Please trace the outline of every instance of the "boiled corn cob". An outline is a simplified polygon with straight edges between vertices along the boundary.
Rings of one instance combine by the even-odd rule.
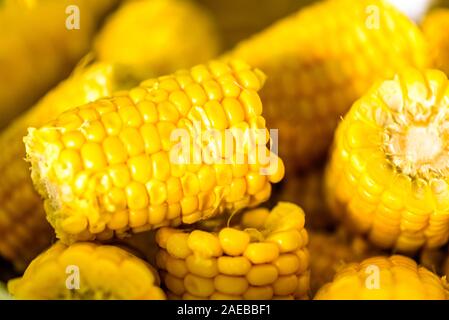
[[[260,208],[247,211],[242,214],[240,222],[226,227],[226,220],[222,219],[221,224],[213,226],[212,231],[200,226],[191,231],[171,228],[162,228],[157,231],[156,238],[160,250],[156,257],[156,262],[160,272],[162,281],[167,289],[169,299],[247,299],[251,300],[284,299],[307,299],[309,291],[309,254],[307,248],[308,236],[304,224],[304,213],[299,207],[291,203],[281,202],[271,212],[267,209]]]
[[[349,264],[338,272],[332,281],[321,288],[315,297],[316,300],[344,300],[348,299],[353,300],[420,300],[444,300],[449,297],[449,293],[446,281],[442,279],[422,266],[418,266],[412,259],[398,255],[388,257],[379,256],[367,259],[359,264],[355,263]]]
[[[368,235],[372,242],[383,248],[394,248],[401,251],[412,252],[422,247],[435,248],[447,242],[449,235],[449,185],[447,148],[449,143],[447,134],[449,101],[448,79],[443,72],[436,70],[419,71],[414,69],[409,69],[389,80],[378,83],[365,95],[354,104],[337,129],[331,159],[326,171],[326,197],[334,215],[345,222],[354,231]]]
[[[269,198],[272,184],[281,180],[284,173],[283,162],[266,147],[269,137],[262,114],[262,106],[258,93],[266,78],[262,72],[236,60],[228,64],[216,61],[177,72],[171,75],[145,81],[138,87],[66,112],[41,129],[30,129],[25,140],[28,158],[32,167],[32,178],[39,193],[44,197],[47,217],[56,230],[57,236],[67,242],[97,238],[102,240],[126,234],[130,231],[138,232],[162,226],[196,222],[227,210],[234,211],[250,206],[255,206]],[[226,141],[226,134],[234,131],[236,139]]]
[[[273,194],[270,199],[270,203],[276,203],[279,201],[286,201],[298,204],[304,211],[306,215],[306,226],[308,230],[332,228],[334,226],[335,222],[328,210],[324,200],[324,192],[323,188],[324,182],[323,166],[322,165],[308,169],[308,171],[299,173],[292,173],[286,176],[280,184],[276,185],[273,189]]]
[[[120,300],[124,299],[157,300],[165,299],[165,295],[159,286],[160,280],[155,270],[148,264],[124,250],[117,247],[92,243],[79,243],[68,246],[58,242],[40,255],[30,264],[22,277],[9,281],[8,290],[16,299],[28,299],[51,300],[61,299],[70,300]]]
[[[145,79],[173,72],[181,68],[187,68],[214,58],[219,52],[220,45],[215,25],[207,11],[191,1],[183,0],[135,0],[125,2],[119,10],[110,17],[95,40],[94,50],[97,54],[99,60],[129,66],[128,71],[132,71],[135,76],[141,79]]]
[[[318,289],[328,282],[332,281],[334,274],[347,263],[358,262],[370,257],[381,254],[381,250],[375,248],[366,240],[359,236],[352,236],[340,227],[336,232],[318,231],[309,231],[309,238],[310,266],[311,273],[310,284],[312,293],[316,293]]]
[[[408,65],[420,67],[427,65],[426,47],[420,30],[410,21],[386,1],[378,0],[327,0],[306,8],[272,26],[240,44],[225,56],[238,57],[263,70],[268,76],[268,80],[260,95],[265,107],[265,115],[270,128],[279,128],[279,154],[290,167],[304,167],[324,154],[331,142],[333,132],[340,118],[357,98],[361,96],[376,79],[392,76],[395,71]]]
[[[0,50],[0,127],[4,126],[15,116],[36,102],[38,98],[59,81],[65,78],[76,63],[88,50],[98,23],[103,17],[119,1],[115,0],[102,0],[98,1],[82,0],[38,0],[34,1],[7,1],[0,5],[0,38],[2,42]],[[76,30],[70,30],[66,28],[66,20],[70,18],[65,8],[74,5],[79,8],[80,16],[80,28]]]
[[[429,48],[433,64],[434,67],[440,69],[449,75],[449,9],[445,9],[436,9],[430,12],[425,18],[422,24],[422,28],[425,36],[429,44]]]

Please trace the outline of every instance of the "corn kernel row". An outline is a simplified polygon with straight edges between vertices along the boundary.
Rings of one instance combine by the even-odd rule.
[[[309,253],[307,247],[308,235],[304,225],[304,214],[300,208],[293,204],[280,202],[272,211],[262,208],[255,209],[244,212],[239,223],[230,227],[223,227],[224,221],[214,226],[208,221],[204,224],[217,231],[203,231],[200,227],[193,231],[169,228],[162,228],[157,231],[156,240],[160,248],[156,258],[157,265],[170,299],[246,299],[250,300],[285,299],[307,299],[309,292]]]

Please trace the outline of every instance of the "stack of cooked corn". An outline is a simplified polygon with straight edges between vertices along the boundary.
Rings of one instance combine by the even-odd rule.
[[[445,11],[430,14],[422,24],[423,32],[385,0],[326,0],[301,10],[256,34],[215,60],[220,41],[210,16],[194,3],[178,0],[127,0],[107,22],[93,43],[93,52],[83,59],[72,75],[0,133],[0,145],[5,151],[0,166],[3,177],[0,187],[0,254],[20,270],[28,266],[22,276],[8,282],[8,290],[17,299],[310,299],[391,299],[449,299],[449,286],[446,280],[449,258],[442,246],[449,242],[449,81],[444,72],[449,61],[443,51],[448,42],[443,31]],[[270,209],[258,206],[269,200]]]

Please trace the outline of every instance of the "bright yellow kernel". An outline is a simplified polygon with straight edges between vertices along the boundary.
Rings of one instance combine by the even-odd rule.
[[[237,99],[233,98],[225,98],[222,102],[225,113],[228,121],[231,126],[241,122],[244,121],[245,113],[243,107],[239,101]]]
[[[212,167],[208,166],[202,166],[198,172],[197,175],[199,181],[201,181],[200,186],[201,191],[207,192],[208,191],[212,190],[216,185],[216,178],[215,171]]]
[[[235,78],[230,74],[225,74],[218,79],[218,82],[221,84],[223,93],[225,97],[230,97],[237,98],[239,95],[241,90],[239,85]]]
[[[246,176],[247,187],[247,191],[249,195],[254,195],[263,189],[267,181],[267,178],[257,172],[249,172]]]
[[[247,173],[249,168],[248,163],[244,160],[246,159],[242,158],[243,159],[240,163],[240,159],[237,158],[236,160],[232,162],[231,167],[232,167],[232,171],[234,178],[243,178],[245,177]],[[238,159],[239,163],[236,163]]]
[[[70,148],[76,149],[80,149],[85,142],[85,139],[83,134],[79,131],[69,131],[71,132],[64,133],[62,137],[62,141],[65,147]]]
[[[159,86],[161,88],[167,91],[171,92],[176,90],[180,90],[180,86],[179,85],[174,78],[175,77],[170,77],[172,78],[167,78],[160,81]]]
[[[102,142],[106,135],[105,129],[100,121],[94,121],[88,123],[82,127],[82,131],[83,131],[85,136],[88,141],[95,142],[99,143]]]
[[[137,104],[144,100],[145,97],[147,92],[144,88],[140,87],[135,87],[137,88],[131,88],[133,89],[129,90],[129,96],[135,104]]]
[[[65,176],[70,179],[74,177],[76,173],[82,170],[83,164],[80,156],[78,152],[72,149],[65,149],[61,151],[59,156],[58,163],[60,164],[61,168],[60,176]]]
[[[214,80],[208,80],[203,83],[203,85],[204,89],[210,101],[211,100],[220,100],[223,98],[223,94],[221,90],[221,86]]]
[[[61,228],[66,232],[70,234],[77,234],[83,231],[87,228],[88,224],[87,218],[85,216],[79,215],[74,215],[76,216],[71,216],[63,220],[61,224]]]
[[[152,154],[157,152],[161,150],[162,146],[160,138],[159,133],[155,125],[151,124],[145,124],[140,128],[140,132],[144,143],[145,151],[148,154]]]
[[[173,203],[168,205],[167,218],[167,219],[171,220],[177,218],[181,215],[181,205],[178,203]]]
[[[243,90],[241,93],[239,98],[242,103],[244,110],[245,114],[245,118],[248,119],[256,117],[261,115],[263,107],[262,108],[262,103],[259,96],[256,91],[248,90]]]
[[[188,244],[189,248],[197,254],[201,255],[205,257],[219,257],[222,253],[222,249],[219,242],[218,237],[210,233],[199,230],[194,230],[189,236],[188,240]]]
[[[149,181],[151,177],[152,173],[151,168],[152,168],[152,164],[150,159],[148,155],[144,154],[138,156],[130,158],[128,161],[128,166],[130,170],[133,181],[134,180],[141,183],[145,183]]]
[[[153,179],[146,183],[145,185],[149,195],[150,201],[152,205],[160,205],[164,203],[167,199],[168,194],[167,193],[167,187],[165,183],[164,182]]]
[[[152,164],[153,176],[157,179],[161,181],[166,181],[170,176],[170,164],[168,156],[166,153],[161,151],[161,152],[156,153],[151,156]]]
[[[110,112],[112,113],[107,113],[101,116],[101,120],[108,135],[109,136],[114,136],[119,134],[122,128],[122,121],[118,113],[116,112]]]
[[[274,294],[278,296],[285,296],[294,293],[298,284],[298,278],[296,275],[292,274],[293,275],[279,277],[273,284]]]
[[[164,282],[167,288],[176,295],[181,295],[185,292],[185,288],[183,279],[180,279],[168,273],[167,273],[164,278]]]
[[[132,127],[128,127],[123,129],[119,136],[129,155],[132,156],[138,155],[144,152],[144,142],[140,133],[138,129]]]
[[[192,84],[188,84],[185,88],[185,93],[187,94],[191,101],[193,105],[198,106],[202,106],[206,103],[207,99],[207,97],[203,89],[200,84],[194,83],[190,83]]]
[[[134,228],[143,226],[147,223],[148,211],[147,209],[143,209],[139,210],[130,210],[129,213],[129,224],[131,228]]]
[[[99,116],[95,109],[90,107],[92,105],[88,104],[79,110],[78,115],[85,121],[94,121],[99,119]]]
[[[252,263],[259,264],[271,262],[278,258],[279,254],[279,249],[277,245],[273,243],[268,243],[261,242],[257,243],[250,243],[247,247],[243,255],[248,258]]]
[[[128,215],[127,211],[120,211],[112,214],[110,221],[107,224],[108,228],[114,230],[116,230],[121,229],[127,226],[128,222]]]
[[[172,235],[177,233],[181,233],[181,231],[177,229],[164,227],[159,229],[158,229],[155,236],[156,244],[157,242],[158,246],[164,249],[166,249],[168,240]],[[166,252],[164,251],[163,251],[161,252]]]
[[[137,104],[137,108],[142,116],[145,123],[152,124],[156,123],[158,120],[158,114],[157,110],[156,105],[155,103],[147,100],[143,100]]]
[[[212,73],[215,77],[219,77],[225,74],[227,74],[231,72],[231,70],[227,63],[222,63],[224,62],[218,60],[214,60],[209,62],[208,66]]]
[[[194,196],[198,194],[200,190],[200,182],[197,176],[193,173],[187,172],[181,179],[182,188],[184,196]]]
[[[81,150],[81,154],[83,161],[85,169],[96,170],[100,170],[106,167],[107,163],[106,159],[101,146],[99,144],[91,142],[87,142],[82,146]]]
[[[158,225],[164,222],[168,208],[167,204],[164,204],[160,205],[153,205],[149,208],[149,212],[148,221],[151,225]]]
[[[219,233],[219,240],[224,252],[228,255],[235,256],[241,255],[246,250],[248,245],[250,241],[250,237],[248,233],[238,230],[231,228],[223,228]]]
[[[175,143],[177,141],[172,141],[171,135],[172,133],[176,128],[175,124],[174,124],[170,122],[164,122],[166,121],[162,122],[158,122],[156,126],[158,131],[162,146],[163,150],[168,151],[170,151],[172,147]]]
[[[183,259],[179,259],[169,256],[167,257],[166,266],[166,270],[172,275],[178,278],[183,278],[187,275],[189,270],[188,271],[186,263]]]
[[[281,254],[273,263],[279,271],[279,275],[286,275],[293,274],[297,272],[299,268],[299,261],[297,255],[289,253],[285,254]]]
[[[166,182],[167,194],[167,202],[170,204],[179,202],[182,198],[183,197],[183,193],[181,183],[179,178],[174,177],[170,177]]]
[[[220,273],[228,275],[237,276],[246,275],[249,271],[251,267],[250,261],[245,257],[240,256],[238,257],[231,257],[223,256],[218,258],[218,269]]]
[[[205,65],[198,65],[191,68],[191,75],[194,81],[200,83],[201,83],[211,78],[211,75],[208,69]]]
[[[123,144],[120,139],[116,136],[108,136],[103,142],[103,147],[106,158],[109,164],[113,165],[114,164],[118,164],[126,162],[128,156],[127,155],[126,150]]]
[[[105,197],[105,204],[106,210],[110,212],[114,212],[125,209],[127,205],[127,200],[125,192],[121,188],[113,187],[108,192]]]
[[[161,121],[165,121],[169,122],[176,123],[179,117],[179,113],[177,109],[171,102],[167,101],[162,101],[164,102],[159,103],[157,109],[158,109],[159,119]]]
[[[229,185],[232,181],[232,170],[229,164],[222,164],[218,163],[220,164],[214,164],[214,167],[216,175],[216,179],[217,185],[222,186]]]
[[[278,232],[271,234],[267,237],[266,241],[272,242],[277,244],[279,248],[281,253],[289,252],[295,250],[299,247],[302,242],[302,238],[297,230],[288,230],[286,231]]]
[[[222,130],[226,129],[228,125],[227,122],[226,116],[224,111],[223,108],[219,102],[212,100],[214,101],[208,101],[204,106],[207,116],[213,128],[218,130]]]
[[[191,256],[192,252],[189,247],[188,245],[188,241],[189,235],[185,233],[173,233],[167,240],[166,248],[168,253],[177,258],[184,259],[186,259],[190,254]]]
[[[195,196],[191,196],[187,197],[183,197],[180,203],[181,205],[182,211],[182,215],[185,216],[191,214],[197,210],[198,206],[198,198]]]
[[[272,299],[274,294],[272,286],[250,286],[243,296],[245,300],[270,300]]]
[[[205,298],[210,296],[215,290],[214,283],[213,279],[205,278],[197,276],[192,274],[188,274],[184,279],[184,285],[187,291],[191,294],[196,296]]]
[[[184,91],[175,91],[171,93],[169,97],[169,101],[176,107],[178,111],[182,116],[186,116],[188,113],[191,107],[191,103],[190,99]]]
[[[198,209],[201,211],[205,211],[209,209],[213,208],[214,205],[216,200],[216,196],[215,193],[209,192],[200,192],[197,197],[198,197]]]
[[[211,278],[215,277],[218,273],[217,258],[209,258],[197,255],[195,253],[187,257],[186,261],[187,267],[190,273],[206,278]]]
[[[285,174],[285,167],[283,162],[281,158],[278,157],[276,158],[277,162],[277,166],[276,171],[272,174],[269,175],[269,181],[272,183],[277,183],[282,180]]]
[[[215,277],[214,282],[215,287],[218,291],[226,294],[237,295],[242,295],[248,288],[248,282],[245,277],[239,277],[223,275],[220,274]]]
[[[125,188],[126,192],[128,207],[135,210],[142,209],[147,207],[149,202],[148,195],[144,185],[140,183],[133,181]]]
[[[148,99],[153,102],[158,103],[167,100],[168,96],[168,92],[165,90],[161,88],[157,88],[153,87],[150,89],[149,89],[146,99]]]
[[[245,195],[246,191],[246,179],[244,178],[236,178],[238,179],[234,179],[229,187],[229,192],[226,196],[225,199],[226,201],[231,203],[240,200]]]
[[[249,70],[244,70],[237,73],[237,78],[239,82],[243,87],[257,91],[261,88],[262,84],[259,79],[254,73],[252,70],[248,69]]]
[[[72,130],[76,130],[80,128],[82,128],[83,124],[87,124],[90,122],[88,121],[83,121],[77,114],[72,111],[68,111],[61,114],[56,121],[55,125],[59,128],[63,128],[67,131]]]
[[[192,224],[196,222],[197,222],[202,219],[202,213],[201,211],[197,211],[188,215],[183,215],[182,218],[182,223],[187,224]]]
[[[245,212],[243,215],[241,223],[245,228],[254,228],[259,229],[263,228],[264,225],[267,218],[270,214],[269,210],[265,208],[256,208],[258,209],[253,209]]]
[[[253,266],[246,276],[247,279],[250,284],[256,286],[262,286],[271,284],[276,281],[278,277],[278,273],[277,268],[270,264],[262,264]]]
[[[109,167],[109,175],[111,178],[115,186],[122,188],[126,187],[126,185],[128,185],[131,180],[131,176],[127,166],[124,164],[117,164],[119,165],[114,165]]]

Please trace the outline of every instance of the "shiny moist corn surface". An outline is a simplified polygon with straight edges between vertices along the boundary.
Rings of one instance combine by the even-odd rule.
[[[279,153],[289,167],[305,167],[324,155],[332,141],[332,136],[340,118],[350,108],[351,104],[371,86],[375,80],[393,76],[396,71],[408,65],[422,67],[427,65],[427,52],[423,37],[419,29],[406,17],[386,1],[376,0],[327,0],[310,6],[289,17],[282,20],[238,45],[227,55],[241,58],[256,67],[260,68],[269,76],[261,95],[268,125],[272,128],[279,128]]]
[[[239,223],[226,226],[226,221],[216,224],[210,221],[205,221],[202,227],[191,230],[162,228],[157,231],[156,240],[160,248],[156,260],[163,284],[167,289],[169,299],[236,299],[259,300],[282,299],[307,299],[309,292],[309,253],[307,247],[308,235],[304,225],[304,213],[299,207],[290,203],[282,202],[270,211],[264,208],[255,209],[244,212]]]
[[[284,168],[281,160],[267,149],[269,135],[262,115],[262,104],[257,93],[266,78],[262,72],[236,60],[228,64],[216,61],[155,79],[145,81],[138,87],[66,112],[42,128],[29,130],[29,135],[25,138],[28,158],[32,166],[32,178],[39,192],[44,198],[48,219],[55,229],[57,236],[67,242],[97,238],[103,240],[132,231],[137,232],[168,225],[196,222],[227,210],[234,211],[263,202],[271,195],[271,182],[277,182],[283,177]],[[223,141],[228,128],[237,138],[230,142]]]
[[[19,299],[56,300],[128,300],[132,299],[143,300],[165,300],[165,295],[159,286],[160,281],[156,271],[150,265],[121,248],[107,245],[99,245],[94,243],[82,242],[67,246],[58,242],[41,254],[30,264],[21,278],[11,280],[8,284],[8,289],[14,298]]]
[[[334,215],[345,222],[354,231],[367,235],[372,242],[383,248],[391,248],[411,253],[422,247],[434,248],[446,243],[449,236],[449,156],[447,152],[449,145],[447,129],[449,117],[449,99],[448,80],[443,72],[436,70],[419,71],[414,69],[409,69],[389,80],[380,82],[355,103],[337,129],[331,157],[326,174],[326,196]]]
[[[367,259],[360,263],[353,263],[346,266],[335,275],[333,281],[323,286],[319,291],[315,297],[316,300],[429,300],[446,300],[448,297],[447,285],[446,281],[425,268],[417,265],[415,261],[409,258],[398,255],[388,257],[379,256]]]

